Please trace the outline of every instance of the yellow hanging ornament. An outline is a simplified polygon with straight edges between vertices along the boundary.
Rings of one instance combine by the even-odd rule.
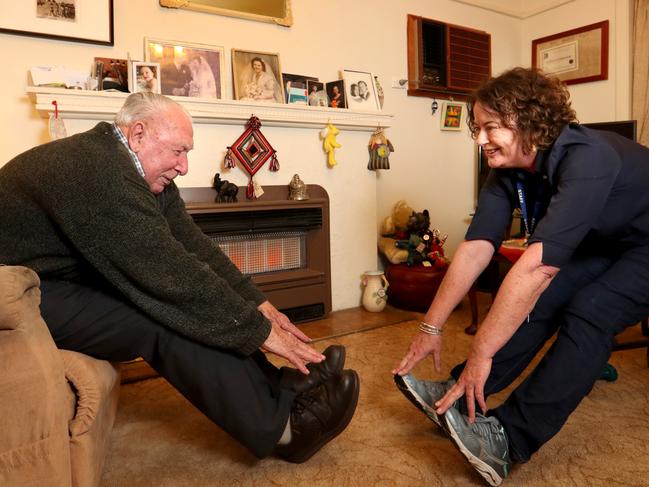
[[[328,123],[326,129],[327,131],[325,135],[320,134],[320,137],[323,141],[323,149],[327,156],[327,162],[329,167],[333,167],[338,164],[335,158],[335,149],[342,147],[336,140],[336,136],[341,132],[337,127],[330,123]]]

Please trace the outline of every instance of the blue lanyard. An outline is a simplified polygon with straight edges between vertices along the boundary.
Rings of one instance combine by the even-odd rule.
[[[538,181],[537,194],[534,203],[532,216],[528,215],[523,182],[517,179],[516,182],[516,187],[522,216],[526,231],[526,238],[529,238],[532,234],[541,215],[542,207],[543,181]]]

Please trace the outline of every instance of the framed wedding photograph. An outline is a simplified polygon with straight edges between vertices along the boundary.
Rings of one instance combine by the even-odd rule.
[[[307,84],[310,82],[317,82],[319,78],[297,74],[282,73],[282,77],[284,89],[284,92],[286,103],[290,104],[294,103],[308,105],[308,95]]]
[[[26,36],[110,46],[114,45],[113,20],[113,0],[19,0],[0,2],[0,33],[5,33]]]
[[[540,69],[546,74],[555,76],[567,84],[574,84],[608,79],[609,20],[607,20],[538,39],[532,40],[532,67]]]
[[[379,100],[378,102],[377,92],[372,73],[346,69],[342,71],[342,76],[344,80],[346,101],[347,105],[350,109],[375,110],[380,110]]]
[[[444,102],[442,106],[441,117],[441,130],[456,131],[461,131],[462,127],[462,122],[464,111],[464,105],[460,103],[448,102]]]
[[[232,63],[234,94],[234,98],[238,100],[283,103],[285,102],[279,54],[244,50],[232,49]]]
[[[224,49],[220,46],[213,46],[176,41],[145,38],[145,60],[149,63],[156,63],[160,65],[159,75],[160,93],[165,95],[222,99],[224,91]]]
[[[143,92],[161,93],[160,82],[160,64],[156,63],[136,61],[130,61],[128,78],[129,82],[129,89],[130,93]]]

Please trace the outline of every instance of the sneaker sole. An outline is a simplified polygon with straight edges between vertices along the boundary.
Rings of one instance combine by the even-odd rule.
[[[303,454],[297,457],[291,458],[289,461],[293,463],[302,463],[308,460],[324,446],[340,434],[347,427],[354,415],[358,401],[360,386],[360,380],[356,371],[352,370],[354,377],[354,388],[352,400],[350,401],[343,417],[338,426],[321,439],[321,441],[316,444],[311,448],[303,452]]]
[[[429,418],[432,421],[441,428],[443,427],[437,414],[433,411],[427,410],[422,404],[426,402],[416,391],[410,388],[402,376],[395,374],[394,377],[394,382],[407,399]]]
[[[454,428],[452,428],[446,415],[443,415],[444,428],[451,439],[454,445],[469,462],[474,468],[491,486],[495,487],[500,486],[504,479],[491,467],[477,457],[466,448],[457,434]]]

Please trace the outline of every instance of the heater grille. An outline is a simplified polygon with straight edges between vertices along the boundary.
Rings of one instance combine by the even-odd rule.
[[[243,274],[251,275],[279,271],[306,268],[306,231],[291,231],[289,232],[264,232],[249,234],[215,236],[211,237]]]

